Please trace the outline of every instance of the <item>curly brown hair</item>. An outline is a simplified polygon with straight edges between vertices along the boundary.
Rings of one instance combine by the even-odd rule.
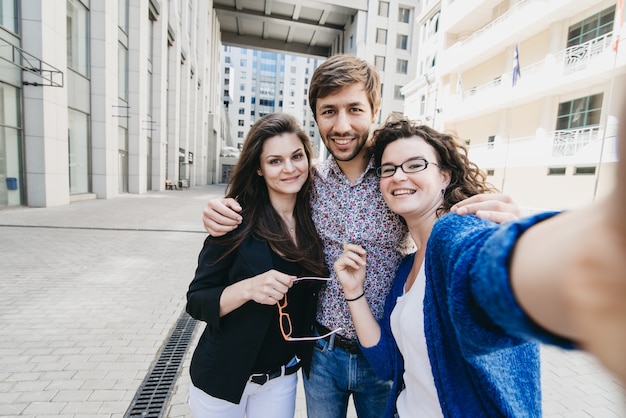
[[[426,141],[435,151],[440,169],[450,173],[450,182],[445,191],[442,205],[437,211],[437,216],[441,216],[449,211],[452,206],[461,201],[474,195],[490,192],[497,192],[496,188],[486,181],[486,175],[479,169],[477,165],[468,159],[466,146],[453,134],[440,132],[426,125],[420,125],[404,117],[392,116],[387,120],[385,124],[373,133],[372,144],[370,150],[373,156],[375,167],[380,167],[383,152],[389,144],[399,139],[417,136]]]

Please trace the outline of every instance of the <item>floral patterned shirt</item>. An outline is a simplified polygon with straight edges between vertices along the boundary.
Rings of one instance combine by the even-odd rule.
[[[363,174],[353,184],[342,172],[333,156],[329,156],[327,160],[318,164],[314,170],[314,188],[311,199],[313,221],[323,242],[325,257],[332,278],[320,292],[316,319],[322,325],[330,329],[342,327],[341,335],[347,338],[357,338],[349,309],[344,297],[341,285],[335,275],[333,265],[343,251],[343,241],[361,245],[367,252],[366,278],[364,286],[365,296],[376,319],[381,319],[386,296],[389,292],[401,259],[411,248],[407,228],[398,215],[394,214],[387,206],[380,192],[378,179],[371,159]]]

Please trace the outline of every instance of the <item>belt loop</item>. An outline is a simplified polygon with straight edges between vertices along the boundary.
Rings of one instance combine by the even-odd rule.
[[[286,373],[286,366],[284,365],[282,365],[280,371],[280,376],[284,376]]]
[[[334,345],[336,334],[332,334],[329,339],[328,349],[331,350],[335,349],[334,348]]]

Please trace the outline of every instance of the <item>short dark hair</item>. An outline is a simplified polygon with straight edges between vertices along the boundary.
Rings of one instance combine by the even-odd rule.
[[[323,98],[344,87],[357,83],[363,83],[373,113],[380,108],[381,102],[381,83],[380,76],[377,69],[366,61],[353,55],[339,54],[331,57],[318,66],[311,79],[309,90],[309,103],[315,119],[316,119],[316,103],[319,98]]]

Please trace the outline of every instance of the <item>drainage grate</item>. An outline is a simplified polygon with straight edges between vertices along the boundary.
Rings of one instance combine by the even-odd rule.
[[[125,414],[125,418],[136,417],[161,418],[163,414],[182,364],[183,359],[195,328],[197,321],[190,317],[187,312],[183,311],[165,344],[156,362],[140,386],[129,408]]]

